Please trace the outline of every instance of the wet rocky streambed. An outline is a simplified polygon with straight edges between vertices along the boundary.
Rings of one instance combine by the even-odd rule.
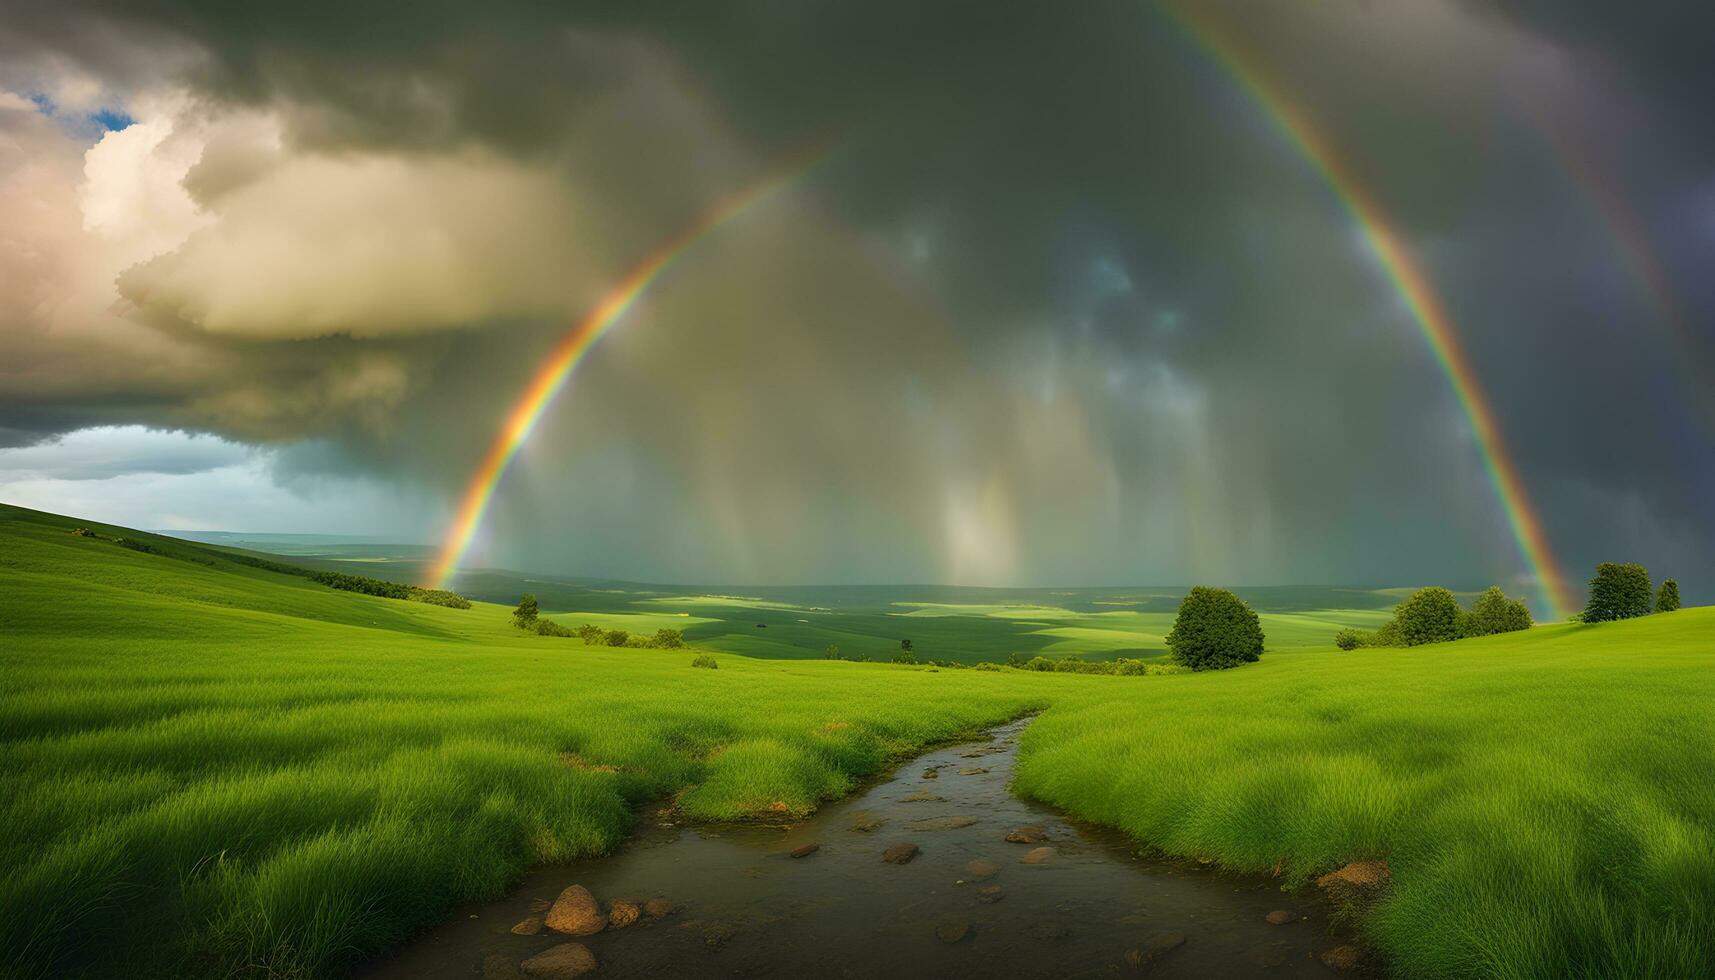
[[[904,765],[890,778],[791,825],[690,825],[652,814],[614,856],[534,870],[506,899],[470,907],[359,974],[376,980],[568,978],[592,967],[600,977],[1244,977],[1328,977],[1355,952],[1330,926],[1328,902],[1314,888],[1285,894],[1272,879],[1230,875],[1190,862],[1141,858],[1121,833],[1068,821],[1049,808],[1016,798],[1008,790],[1022,720],[996,729],[981,741],[945,746]]]

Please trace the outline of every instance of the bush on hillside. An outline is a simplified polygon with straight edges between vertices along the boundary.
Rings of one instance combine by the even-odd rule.
[[[622,647],[626,646],[631,637],[627,630],[619,629],[607,630],[603,637],[603,641],[607,646],[614,647]]]
[[[1367,645],[1365,632],[1352,628],[1347,628],[1338,631],[1335,635],[1334,641],[1339,650],[1350,651]]]
[[[335,589],[388,598],[405,600],[410,598],[410,587],[406,585],[367,577],[336,572],[322,571],[311,576],[313,581]]]
[[[1523,601],[1508,598],[1498,586],[1492,586],[1478,597],[1471,610],[1464,620],[1464,635],[1476,637],[1529,629],[1533,623],[1528,608]]]
[[[1622,564],[1605,562],[1598,565],[1596,575],[1591,581],[1589,598],[1583,614],[1583,622],[1597,623],[1647,615],[1651,610],[1652,588],[1647,570],[1641,565],[1633,563]]]
[[[692,667],[697,668],[718,669],[718,664],[716,660],[712,655],[706,654],[698,654],[691,662]]]
[[[576,628],[573,633],[587,645],[596,645],[601,642],[604,636],[604,630],[598,626],[589,623],[585,623]]]
[[[1660,613],[1678,610],[1681,606],[1679,591],[1676,580],[1670,578],[1663,581],[1657,594],[1655,604],[1655,612]]]
[[[1466,614],[1451,591],[1441,587],[1427,587],[1419,590],[1396,608],[1394,620],[1401,645],[1413,646],[1457,640],[1461,635],[1463,628],[1462,620]]]
[[[685,647],[682,631],[669,628],[662,628],[657,630],[650,644],[653,648],[668,649],[677,649]]]
[[[1174,627],[1165,638],[1175,662],[1193,670],[1223,669],[1258,660],[1263,651],[1264,637],[1256,612],[1230,591],[1200,586],[1193,588],[1180,604]]]
[[[571,637],[576,635],[574,631],[548,618],[538,618],[535,622],[535,630],[538,635],[558,637]]]
[[[894,655],[892,662],[898,664],[915,665],[919,663],[918,659],[909,640],[902,641],[900,650]]]
[[[471,604],[469,600],[462,596],[450,591],[437,589],[428,589],[417,587],[411,587],[408,597],[412,600],[429,604],[458,609],[471,609]]]
[[[513,614],[514,625],[521,629],[535,629],[538,620],[539,610],[537,598],[532,593],[524,593]]]

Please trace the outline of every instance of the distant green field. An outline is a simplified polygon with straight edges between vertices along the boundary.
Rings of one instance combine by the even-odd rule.
[[[1029,709],[1046,709],[1023,737],[1017,788],[1079,816],[1125,828],[1145,845],[1302,880],[1355,858],[1386,857],[1397,886],[1365,928],[1395,974],[1408,977],[1715,976],[1715,608],[1594,627],[1557,626],[1415,650],[1298,649],[1231,672],[1163,677],[1109,677],[719,657],[719,670],[691,670],[689,651],[612,650],[515,631],[503,605],[460,610],[346,593],[254,567],[226,552],[0,505],[0,961],[7,976],[326,977],[430,924],[461,900],[495,895],[528,864],[602,852],[622,840],[635,805],[674,794],[689,813],[724,819],[779,805],[802,811],[843,792],[895,756]],[[1165,608],[1120,590],[983,596],[957,590],[807,590],[745,597],[746,642],[795,649],[792,629],[824,607],[820,629],[856,644],[878,636],[854,609],[910,626],[924,652],[983,628],[1157,634]],[[1311,637],[1370,608],[1329,614],[1301,591],[1297,607],[1271,612],[1272,632]],[[618,617],[733,609],[663,589],[647,607],[625,591],[604,612]],[[1004,608],[908,616],[898,602],[1037,608],[1015,620]],[[142,537],[159,555],[68,533],[80,523],[109,536]],[[1043,634],[1045,645],[1102,638]]]

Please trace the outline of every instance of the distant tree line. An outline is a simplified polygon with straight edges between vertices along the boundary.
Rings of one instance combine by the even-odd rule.
[[[1534,622],[1524,601],[1510,598],[1497,586],[1491,586],[1480,595],[1467,612],[1451,590],[1433,586],[1420,589],[1396,607],[1392,619],[1374,632],[1346,628],[1336,633],[1335,642],[1340,649],[1349,650],[1366,647],[1408,647],[1530,629]]]
[[[597,645],[622,648],[647,649],[680,649],[686,646],[681,630],[660,627],[652,636],[634,635],[623,629],[606,629],[587,623],[575,628],[570,628],[552,620],[540,616],[538,601],[533,594],[525,593],[512,614],[515,627],[546,636],[582,639],[586,645]]]
[[[430,589],[362,576],[327,571],[313,572],[310,577],[313,581],[331,588],[385,598],[419,602],[461,609],[471,609],[471,602],[464,597],[446,590]]]

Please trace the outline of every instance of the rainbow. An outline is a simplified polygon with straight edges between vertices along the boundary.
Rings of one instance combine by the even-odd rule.
[[[1688,397],[1706,426],[1715,428],[1715,376],[1705,368],[1704,346],[1676,297],[1667,269],[1651,243],[1651,236],[1641,216],[1630,206],[1623,191],[1600,169],[1590,153],[1581,152],[1544,113],[1526,111],[1519,114],[1542,139],[1566,172],[1596,220],[1607,231],[1613,251],[1656,320],[1670,328],[1682,349],[1672,359],[1690,393]]]
[[[445,588],[465,555],[510,464],[558,393],[564,388],[581,359],[679,258],[710,234],[803,177],[833,155],[838,143],[826,139],[792,156],[760,182],[716,204],[629,269],[556,344],[506,418],[500,434],[487,450],[461,498],[454,522],[431,569],[430,578],[435,587]]]
[[[1473,429],[1487,471],[1521,555],[1537,580],[1544,606],[1554,621],[1564,619],[1572,605],[1571,593],[1551,549],[1545,530],[1508,451],[1498,421],[1460,342],[1454,322],[1427,277],[1378,202],[1305,112],[1296,108],[1287,95],[1232,38],[1223,33],[1199,4],[1163,5],[1173,22],[1260,107],[1295,150],[1316,170],[1358,226],[1442,368]]]

